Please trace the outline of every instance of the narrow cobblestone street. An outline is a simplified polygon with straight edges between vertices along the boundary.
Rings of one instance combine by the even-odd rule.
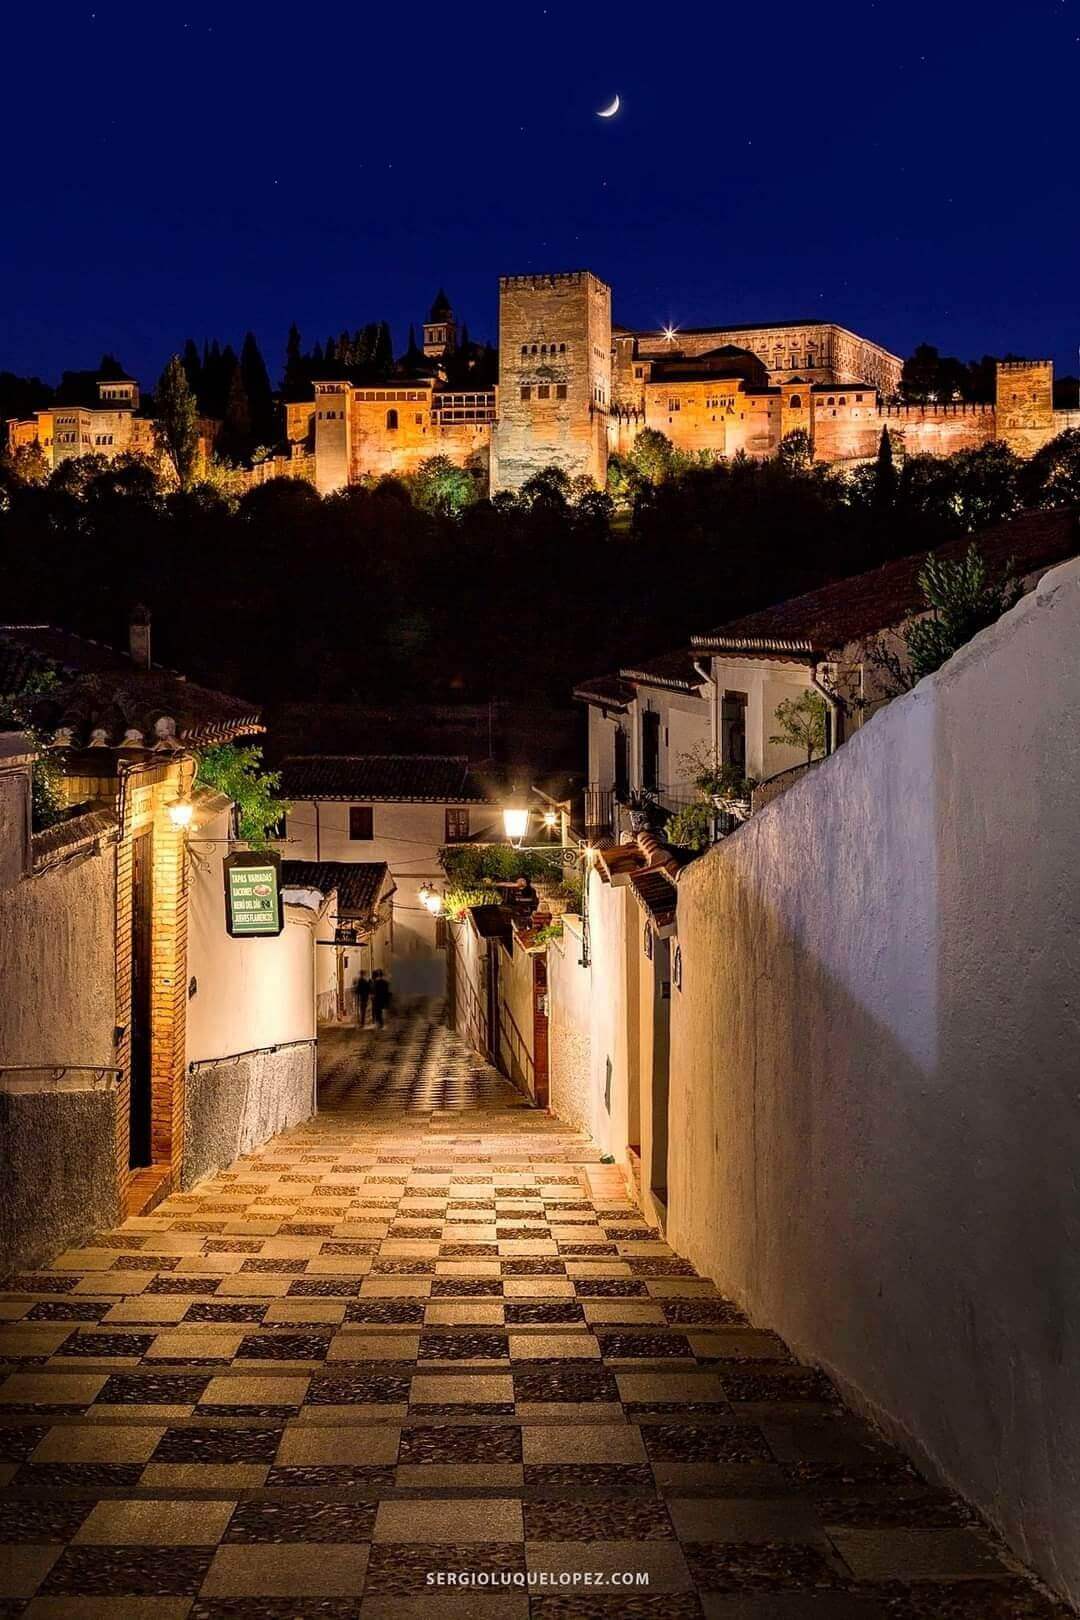
[[[321,1114],[211,1180],[9,1284],[0,1299],[1,1617],[176,1620],[321,1616],[373,1620],[636,1620],[1038,1620],[1064,1612],[1036,1592],[955,1499],[925,1483],[770,1332],[750,1323],[648,1229],[627,1199],[621,1173],[585,1139],[531,1108],[417,1003],[382,1031],[336,1031],[323,1042]],[[431,1582],[471,1574],[493,1584],[465,1589]],[[494,1584],[528,1572],[548,1585]]]

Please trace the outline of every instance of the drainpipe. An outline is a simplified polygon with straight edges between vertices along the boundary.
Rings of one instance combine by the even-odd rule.
[[[834,752],[837,745],[841,707],[839,701],[833,693],[819,681],[817,671],[820,666],[817,660],[809,665],[811,685],[823,698],[830,712],[830,723],[826,756]]]
[[[719,683],[703,666],[701,660],[694,660],[693,667],[704,683],[712,688],[712,729],[714,762],[718,767],[721,763],[720,734],[720,692]]]

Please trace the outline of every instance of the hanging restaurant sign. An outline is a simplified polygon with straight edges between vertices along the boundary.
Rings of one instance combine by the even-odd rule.
[[[236,938],[279,936],[284,926],[280,880],[280,857],[277,852],[239,851],[224,858],[224,872],[226,926],[229,936]]]

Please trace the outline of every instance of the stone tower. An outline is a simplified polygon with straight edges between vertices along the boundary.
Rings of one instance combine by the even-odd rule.
[[[351,480],[352,440],[350,410],[352,389],[347,382],[315,383],[314,436],[315,440],[316,486],[320,494],[330,494],[346,486]]]
[[[453,311],[444,290],[440,287],[423,327],[423,354],[429,358],[438,358],[457,349],[457,327]]]
[[[1032,361],[998,361],[996,368],[995,402],[996,406],[995,436],[1023,456],[1031,455],[1053,436],[1053,366],[1050,360]]]
[[[534,473],[554,463],[572,477],[587,473],[601,488],[605,484],[607,457],[607,419],[611,393],[611,289],[588,271],[500,277],[498,406],[492,446],[491,490],[517,489]]]

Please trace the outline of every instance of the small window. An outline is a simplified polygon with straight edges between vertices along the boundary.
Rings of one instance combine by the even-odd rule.
[[[351,841],[373,841],[373,806],[350,806],[349,813],[349,837]]]
[[[563,384],[558,384],[556,387],[556,398],[564,401],[567,397],[567,385]]]
[[[790,408],[794,410],[802,410],[802,400],[800,394],[792,394],[790,401]]]
[[[540,384],[537,389],[537,395],[538,399],[545,400],[550,398],[550,386],[546,384]]]
[[[532,394],[532,390],[530,385],[522,385],[520,391],[520,397],[522,401],[527,401],[531,400]]]
[[[523,344],[521,347],[521,352],[522,356],[527,356],[528,352],[528,345]]]
[[[387,430],[397,430],[398,426],[398,413],[396,409],[389,409],[386,414],[386,426]]]
[[[445,840],[448,844],[467,841],[470,835],[469,812],[468,808],[455,808],[447,807],[445,814]]]

